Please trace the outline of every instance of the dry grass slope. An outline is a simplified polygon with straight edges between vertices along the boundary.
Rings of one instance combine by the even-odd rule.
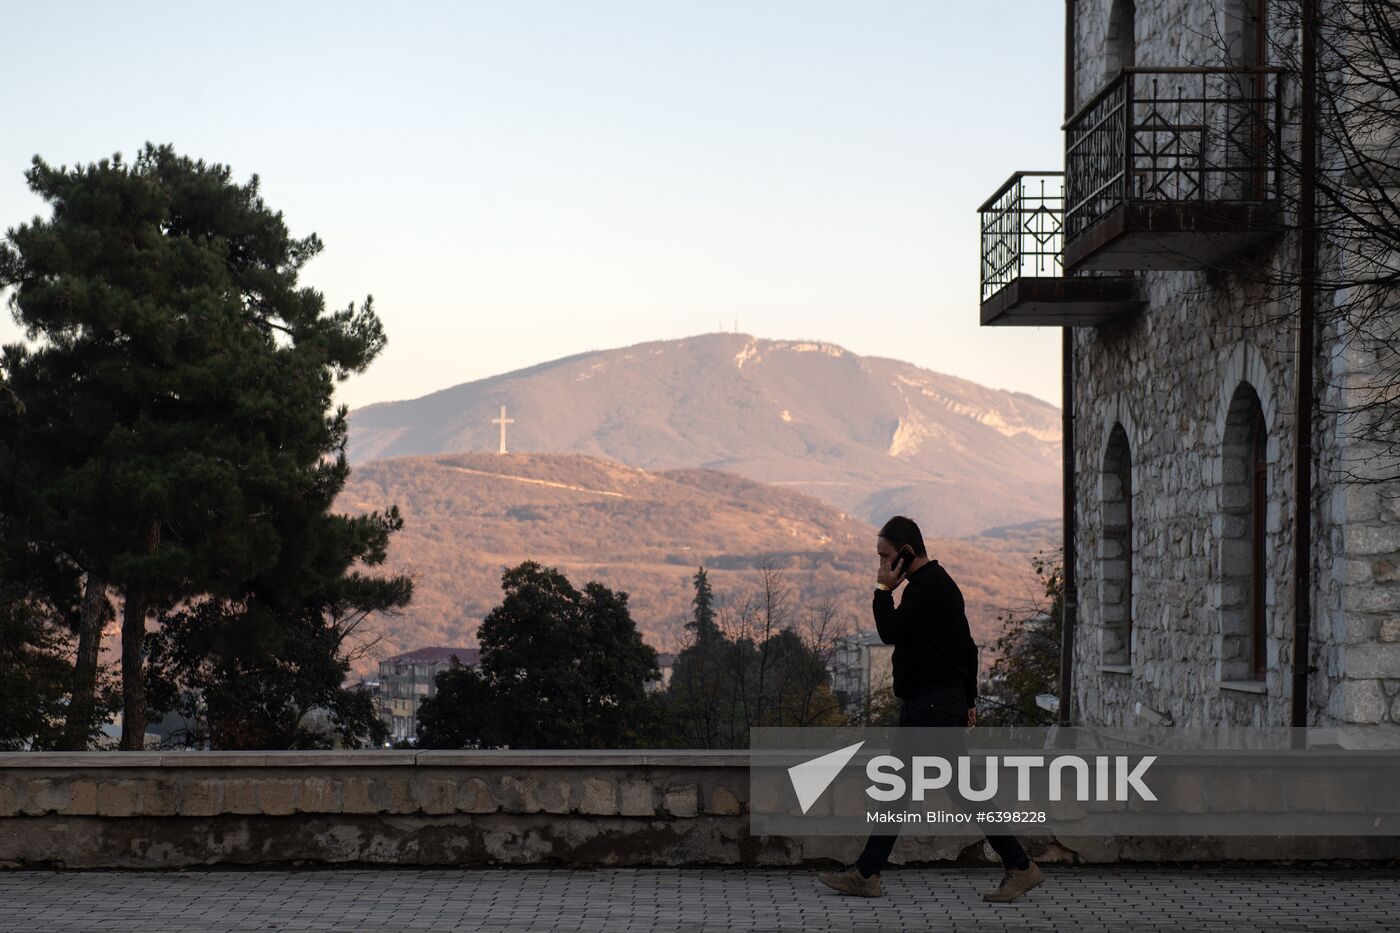
[[[706,565],[720,600],[736,600],[756,589],[761,561],[768,559],[783,567],[799,603],[829,596],[858,624],[867,628],[875,527],[808,495],[714,470],[687,469],[650,472],[591,457],[563,454],[453,454],[378,461],[356,467],[336,507],[345,512],[370,511],[398,503],[406,524],[391,548],[389,566],[411,570],[417,578],[416,602],[403,616],[366,622],[366,634],[384,636],[374,655],[381,657],[429,644],[473,645],[479,621],[498,601],[501,569],[530,558],[562,569],[577,586],[591,579],[630,593],[634,619],[649,642],[662,650],[674,647],[690,608],[694,568]],[[964,590],[978,642],[990,640],[997,610],[1030,596],[1028,555],[1049,544],[1054,525],[1044,523],[968,540],[930,540],[930,552],[950,569]],[[357,673],[373,673],[368,662]]]

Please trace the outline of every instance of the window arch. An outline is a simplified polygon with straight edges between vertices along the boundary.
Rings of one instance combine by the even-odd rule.
[[[1259,396],[1250,384],[1242,381],[1233,394],[1226,418],[1222,454],[1220,573],[1221,644],[1220,649],[1220,677],[1226,681],[1264,681],[1267,671],[1267,502],[1267,431]]]
[[[1100,603],[1103,615],[1103,663],[1110,665],[1130,665],[1132,660],[1133,586],[1133,496],[1130,445],[1122,423],[1115,423],[1110,431],[1103,461],[1101,477],[1101,533],[1099,541],[1100,572]]]
[[[1107,37],[1107,47],[1105,51],[1105,80],[1110,79],[1116,76],[1121,69],[1134,66],[1136,62],[1135,51],[1135,0],[1113,0],[1109,14]]]

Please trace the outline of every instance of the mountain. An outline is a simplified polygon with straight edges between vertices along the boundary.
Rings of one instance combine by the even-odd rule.
[[[398,503],[406,523],[391,545],[388,567],[416,575],[416,598],[402,616],[367,620],[363,633],[383,638],[371,653],[380,658],[428,644],[472,645],[481,619],[500,599],[501,570],[529,558],[561,569],[578,588],[592,579],[629,593],[633,617],[647,641],[662,650],[675,648],[691,608],[695,567],[706,566],[720,604],[734,607],[758,589],[762,562],[770,561],[782,570],[798,614],[828,596],[844,619],[869,630],[869,600],[875,565],[875,527],[812,497],[715,470],[685,469],[652,472],[581,455],[477,453],[388,459],[356,466],[335,507],[337,511],[360,513]],[[994,636],[997,611],[1031,596],[1030,553],[1049,545],[1055,523],[1041,523],[965,541],[928,540],[929,552],[947,566],[964,591],[975,638],[984,643]],[[373,675],[372,660],[356,664],[358,675]]]
[[[613,460],[650,471],[696,468],[717,469],[815,496],[865,521],[880,523],[891,514],[907,513],[940,537],[963,537],[992,528],[1056,517],[1060,508],[1060,410],[1031,396],[991,389],[891,359],[859,356],[827,343],[764,340],[741,334],[720,333],[581,354],[449,388],[417,399],[371,405],[350,413],[348,454],[354,464],[394,457],[497,450],[499,428],[491,422],[507,406],[509,449],[545,453],[574,453]]]

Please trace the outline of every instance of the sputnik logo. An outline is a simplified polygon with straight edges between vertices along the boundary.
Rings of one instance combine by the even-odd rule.
[[[788,772],[800,806],[804,815],[829,786],[864,743],[863,741],[857,743],[800,763],[789,768]]]

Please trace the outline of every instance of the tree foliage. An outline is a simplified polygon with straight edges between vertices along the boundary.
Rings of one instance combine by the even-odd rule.
[[[89,702],[77,710],[68,702],[76,666],[71,660],[73,637],[84,614],[94,617],[99,627],[111,618],[111,605],[104,599],[94,606],[82,586],[81,573],[65,555],[35,541],[21,511],[0,502],[0,699],[0,748],[57,750],[69,747],[69,737],[76,737],[79,748],[88,746],[121,703],[108,671],[98,664],[95,650],[88,661]]]
[[[63,587],[41,585],[41,581],[55,582],[40,564],[47,562],[42,554],[12,552],[0,555],[0,699],[0,750],[53,750],[61,747],[68,718],[68,699],[74,666],[69,661],[73,639],[70,626],[78,607],[70,585],[66,605],[62,599]],[[98,693],[81,723],[72,724],[86,742],[94,739],[104,722],[120,706],[117,691],[106,671],[98,669],[93,682]]]
[[[148,615],[204,621],[201,599],[221,607],[213,618],[227,620],[226,607],[259,604],[278,625],[332,603],[319,573],[297,594],[292,574],[299,561],[374,555],[384,545],[356,523],[323,514],[345,480],[345,409],[332,410],[333,383],[365,368],[384,347],[384,334],[370,301],[328,314],[321,293],[299,284],[299,272],[323,247],[314,234],[297,240],[261,198],[257,177],[235,184],[227,167],[181,157],[171,147],[147,145],[130,164],[116,157],[67,170],[36,158],[26,176],[31,189],[51,205],[52,215],[14,228],[0,248],[0,285],[13,287],[11,306],[28,342],[4,347],[0,375],[22,407],[0,406],[0,503],[21,513],[23,528],[123,603],[123,748],[140,748],[148,717],[143,666]],[[79,623],[80,641],[100,636],[90,616]],[[259,638],[276,625],[264,623],[239,630]],[[398,521],[394,511],[369,523]],[[75,684],[78,701],[91,685]]]
[[[503,601],[485,617],[478,633],[481,649],[480,670],[455,664],[436,678],[437,695],[419,705],[418,742],[423,747],[585,748],[633,746],[646,727],[650,713],[645,684],[658,678],[655,650],[643,643],[627,608],[627,596],[591,581],[579,592],[560,571],[530,560],[505,571],[502,577]]]
[[[1003,632],[993,644],[995,658],[984,683],[978,705],[978,723],[995,726],[1052,724],[1056,716],[1037,706],[1035,698],[1043,694],[1058,695],[1063,613],[1063,571],[1060,551],[1048,554],[1039,554],[1032,562],[1041,596],[1025,607],[1006,611],[998,620],[1003,626]]]
[[[701,637],[712,635],[717,632],[713,592],[705,567],[699,567],[693,579],[695,594],[692,602],[693,610],[693,618],[686,623],[686,627]]]
[[[1298,326],[1306,275],[1300,252],[1301,234],[1310,233],[1317,249],[1315,273],[1315,408],[1335,419],[1339,435],[1351,442],[1340,456],[1319,458],[1318,467],[1345,482],[1392,483],[1400,479],[1400,318],[1393,312],[1400,299],[1400,8],[1391,0],[1328,0],[1314,4],[1317,16],[1309,24],[1304,0],[1276,0],[1266,5],[1268,22],[1247,24],[1265,35],[1263,59],[1279,75],[1272,84],[1283,101],[1282,144],[1277,148],[1278,182],[1276,187],[1288,233],[1249,260],[1233,256],[1221,270],[1232,276],[1232,292],[1251,309],[1257,327],[1270,332]],[[1299,128],[1308,68],[1302,53],[1302,33],[1310,27],[1315,38],[1315,162],[1309,163]],[[1254,42],[1242,40],[1238,15],[1226,15],[1223,29],[1208,37],[1221,61],[1238,66],[1254,57]],[[1261,78],[1252,73],[1239,75],[1238,96],[1248,100]],[[1302,209],[1305,188],[1313,191],[1317,214],[1310,224]]]
[[[370,695],[341,687],[354,661],[374,645],[350,645],[358,625],[372,613],[393,614],[411,598],[411,581],[401,575],[378,577],[350,569],[358,563],[374,567],[384,562],[389,535],[403,526],[398,514],[351,517],[329,514],[327,501],[298,514],[290,508],[282,513],[286,538],[296,544],[283,549],[276,567],[250,582],[242,599],[207,599],[162,613],[160,631],[150,636],[151,662],[147,672],[154,707],[179,711],[192,726],[176,737],[183,743],[221,748],[309,748],[379,746],[388,736]],[[327,718],[325,726],[310,719],[313,710]]]
[[[830,690],[827,663],[834,640],[845,631],[831,602],[818,602],[799,615],[791,608],[791,593],[781,570],[768,562],[762,566],[759,590],[734,607],[716,611],[704,569],[695,575],[695,616],[687,625],[688,641],[674,662],[670,685],[661,698],[665,744],[706,748],[742,748],[748,745],[748,729],[757,726],[835,725],[843,721],[842,709]]]

